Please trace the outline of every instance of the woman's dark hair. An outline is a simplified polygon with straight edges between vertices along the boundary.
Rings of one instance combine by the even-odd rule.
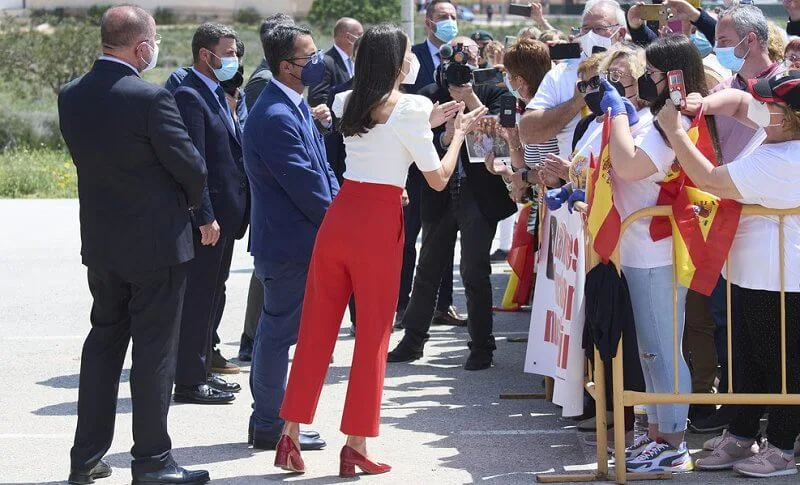
[[[672,70],[682,70],[686,94],[696,92],[705,97],[709,92],[706,81],[705,70],[698,50],[687,36],[680,35],[660,37],[645,48],[646,61],[655,68],[664,73],[663,90],[651,105],[651,112],[655,115],[663,108],[669,98],[669,91],[667,87],[666,74]],[[721,160],[714,118],[710,116],[706,116],[707,125],[718,160]],[[656,122],[656,127],[663,136],[661,129]]]
[[[348,100],[341,120],[340,131],[346,137],[364,134],[377,123],[372,118],[372,111],[387,98],[394,88],[396,79],[403,67],[406,49],[409,41],[404,32],[396,27],[384,24],[368,28],[360,40],[353,82],[353,91]]]
[[[661,37],[647,46],[645,52],[647,62],[658,70],[663,72],[665,77],[662,86],[663,90],[656,100],[652,103],[651,108],[654,115],[658,113],[669,98],[669,94],[666,84],[666,73],[673,70],[682,70],[687,93],[697,92],[706,97],[708,92],[702,60],[697,49],[688,37],[682,35]]]

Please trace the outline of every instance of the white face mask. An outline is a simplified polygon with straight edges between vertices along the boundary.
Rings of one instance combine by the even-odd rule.
[[[769,127],[771,115],[767,104],[760,101],[752,97],[749,102],[747,114],[747,118],[760,128]]]
[[[415,84],[417,79],[420,68],[419,60],[416,56],[412,54],[409,62],[410,64],[409,71],[405,75],[400,84],[411,85]],[[401,72],[402,75],[402,69]]]
[[[611,37],[605,37],[595,33],[594,31],[589,31],[589,32],[580,37],[581,48],[586,56],[591,56],[593,53],[593,47],[599,47],[608,50],[613,44],[612,38],[616,35],[616,31]]]
[[[151,70],[155,68],[157,64],[159,53],[159,46],[157,43],[154,48],[148,44],[147,44],[153,52],[152,56],[149,62],[140,72],[145,72]],[[144,59],[140,57],[140,58],[144,63]]]

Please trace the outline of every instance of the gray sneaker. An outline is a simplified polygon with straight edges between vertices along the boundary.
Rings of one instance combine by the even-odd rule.
[[[758,454],[737,463],[733,466],[734,471],[746,476],[760,478],[773,477],[796,474],[797,472],[795,456],[786,455],[780,450],[772,446],[767,441]]]
[[[694,460],[697,469],[706,470],[716,470],[729,469],[738,462],[752,457],[755,454],[751,448],[753,441],[739,441],[733,436],[726,431],[723,435],[721,441],[717,444],[712,453],[705,457]]]

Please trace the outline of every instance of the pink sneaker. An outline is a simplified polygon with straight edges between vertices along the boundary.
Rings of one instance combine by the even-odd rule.
[[[721,441],[717,444],[712,453],[705,457],[694,460],[696,468],[703,470],[717,470],[728,469],[732,467],[738,462],[752,457],[754,453],[751,448],[753,441],[739,441],[733,436],[726,431],[723,435]]]
[[[736,463],[733,467],[734,471],[746,476],[760,478],[774,477],[788,475],[796,474],[797,472],[795,457],[791,455],[787,455],[778,449],[765,442],[759,453],[745,460]]]

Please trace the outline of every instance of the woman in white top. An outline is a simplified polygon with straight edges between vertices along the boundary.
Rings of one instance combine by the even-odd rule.
[[[763,128],[766,136],[763,144],[742,154],[731,163],[716,168],[698,151],[678,124],[679,113],[673,108],[664,108],[658,119],[684,170],[699,188],[721,197],[775,209],[800,208],[800,71],[789,71],[771,78],[749,81],[749,93],[728,88],[703,99],[697,94],[689,95],[687,109],[693,112],[703,104],[706,113],[733,117],[754,128]],[[781,356],[780,303],[781,277],[779,245],[780,231],[777,218],[762,216],[742,216],[730,253],[730,283],[738,287],[739,324],[733,335],[735,366],[741,372],[740,387],[735,392],[752,393],[781,393]],[[731,468],[742,474],[757,477],[770,477],[797,473],[793,449],[796,437],[800,434],[800,406],[754,406],[738,406],[728,432],[710,456],[696,461],[700,468]],[[800,247],[800,216],[786,216],[784,230],[784,287],[786,306],[786,380],[788,393],[800,393]],[[770,413],[766,433],[769,441],[754,456],[750,447],[759,432],[759,421],[764,412]]]
[[[674,384],[674,345],[681,349],[684,330],[687,288],[678,285],[677,306],[678,328],[678,342],[673,342],[673,265],[671,236],[654,242],[649,229],[652,218],[644,218],[633,223],[620,240],[620,253],[622,269],[629,287],[643,372],[648,392],[672,393]],[[656,205],[660,189],[658,182],[664,180],[675,160],[675,154],[655,124],[635,135],[630,124],[638,115],[632,105],[623,103],[616,91],[607,89],[602,102],[603,111],[611,108],[612,114],[609,150],[612,172],[614,202],[623,220],[638,210]],[[629,451],[628,470],[638,472],[661,471],[688,471],[694,468],[684,440],[689,405],[660,404],[647,406],[649,428],[648,437],[636,443]],[[702,61],[696,48],[686,36],[670,36],[657,39],[645,48],[646,66],[644,74],[637,81],[638,97],[651,104],[651,110],[655,115],[668,103],[667,71],[682,70],[688,92],[707,92]],[[682,352],[678,352],[679,393],[692,392],[690,373]],[[687,116],[679,121],[684,130],[692,123]]]
[[[440,160],[434,147],[430,120],[433,104],[427,98],[401,93],[400,84],[414,84],[419,67],[416,56],[411,53],[409,39],[401,30],[390,26],[377,26],[367,30],[361,39],[352,92],[341,93],[334,105],[347,150],[347,167],[342,188],[327,213],[318,233],[310,265],[297,347],[280,415],[286,422],[276,455],[275,466],[298,473],[305,470],[299,449],[299,423],[312,423],[346,305],[354,292],[356,300],[358,329],[341,429],[348,437],[340,457],[340,477],[355,477],[355,466],[369,474],[389,472],[390,466],[367,459],[366,438],[378,436],[387,350],[397,301],[404,240],[401,197],[410,165],[415,162],[431,187],[439,191],[443,190],[454,170],[465,135],[486,111],[483,107],[462,115],[460,107],[454,123],[456,135],[445,156]]]

